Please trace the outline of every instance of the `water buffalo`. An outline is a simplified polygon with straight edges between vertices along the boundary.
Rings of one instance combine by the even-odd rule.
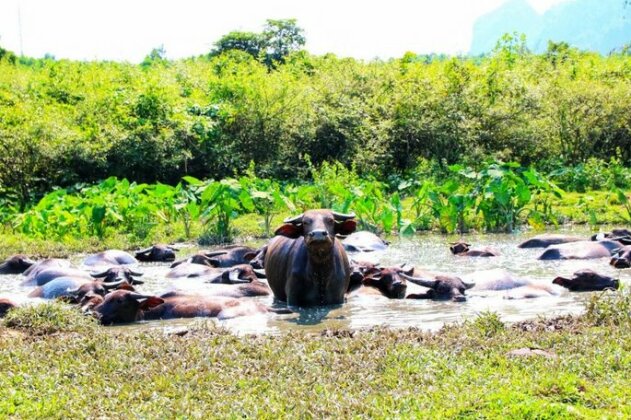
[[[598,291],[608,289],[617,289],[619,286],[619,280],[613,278],[608,276],[599,274],[590,269],[584,269],[574,272],[571,278],[557,277],[552,281],[552,283],[566,288],[572,291]]]
[[[504,269],[492,269],[488,270],[478,271],[462,276],[465,281],[476,283],[471,292],[492,291],[505,291],[504,298],[511,299],[519,299],[532,298],[556,295],[559,294],[553,285],[534,282],[530,280],[519,278]]]
[[[412,283],[428,288],[427,292],[420,294],[410,294],[405,298],[413,299],[452,300],[456,302],[462,302],[466,301],[465,291],[474,287],[476,284],[464,282],[461,278],[456,276],[443,274],[427,275],[420,278],[415,270],[415,276],[410,276],[404,273],[399,274],[405,279]]]
[[[84,294],[90,291],[97,294],[105,294],[106,290],[114,289],[127,281],[123,280],[111,283],[105,283],[101,281],[93,280],[88,280],[83,278],[67,277],[59,277],[43,285],[36,288],[30,292],[28,296],[34,298],[52,299],[60,297],[73,296],[77,290],[84,290]]]
[[[364,277],[362,282],[364,286],[369,289],[375,289],[382,295],[392,299],[402,299],[406,297],[407,285],[405,277],[400,274],[404,273],[408,276],[412,275],[414,271],[414,267],[394,267],[386,267],[378,269],[372,269],[368,271]],[[359,290],[365,290],[364,288]]]
[[[143,275],[143,273],[135,271],[127,267],[119,266],[114,266],[107,269],[101,272],[96,272],[90,273],[90,276],[99,279],[105,283],[109,283],[125,281],[130,284],[135,285],[139,284],[143,284],[144,282],[136,278]]]
[[[349,252],[366,252],[381,251],[387,249],[388,243],[373,233],[368,231],[359,231],[351,234],[344,238],[342,242],[345,250]]]
[[[0,274],[21,274],[34,264],[36,263],[25,255],[21,254],[17,254],[10,257],[2,263],[0,265]]]
[[[118,250],[107,250],[102,252],[88,256],[82,263],[87,266],[114,265],[123,265],[136,264],[139,262],[132,255],[124,251]]]
[[[267,296],[271,294],[271,290],[267,284],[259,280],[258,276],[264,275],[257,271],[247,264],[243,264],[225,269],[219,269],[215,268],[218,272],[210,276],[205,277],[201,283],[198,279],[186,279],[178,280],[175,284],[175,290],[182,292],[186,290],[201,294],[207,296],[220,296],[237,298],[242,297]]]
[[[264,265],[269,284],[276,298],[293,306],[311,306],[343,303],[345,294],[348,289],[350,278],[350,270],[349,259],[340,241],[336,239],[336,234],[348,235],[356,229],[355,214],[341,214],[328,210],[310,210],[296,217],[286,219],[283,225],[276,230],[276,235],[269,243],[265,258]]]
[[[631,245],[627,245],[617,250],[610,262],[611,265],[618,269],[629,268],[631,267]]]
[[[143,319],[147,320],[181,318],[204,317],[216,317],[220,319],[226,319],[239,316],[259,314],[275,311],[256,301],[249,301],[213,296],[188,295],[177,292],[170,292],[160,296],[150,296],[124,290],[112,292],[105,296],[104,301],[93,308],[93,312],[99,319],[102,324],[106,325],[122,323],[128,323]]]
[[[8,311],[16,307],[17,305],[12,301],[6,298],[0,298],[0,318],[4,317],[6,315]]]
[[[70,261],[63,259],[53,258],[49,258],[37,262],[29,267],[23,274],[25,276],[29,279],[35,276],[40,272],[48,269],[55,268],[69,268],[73,266]]]
[[[549,246],[537,259],[544,260],[579,259],[590,259],[606,257],[610,257],[613,251],[621,247],[619,242],[608,240],[601,241],[581,241]]]
[[[218,250],[210,251],[201,251],[191,256],[186,259],[175,262],[170,266],[173,268],[184,263],[190,263],[204,265],[212,267],[230,267],[239,264],[245,264],[257,256],[258,250],[250,247],[235,245]]]
[[[23,286],[42,286],[51,281],[57,278],[63,277],[82,278],[86,280],[92,279],[88,272],[76,268],[66,267],[53,267],[48,268],[43,266],[42,269],[34,270],[22,283]]]
[[[94,278],[99,278],[106,282],[112,282],[119,281],[124,279],[132,284],[142,284],[142,281],[134,278],[143,274],[130,269],[127,267],[115,266],[98,273],[91,273],[75,268],[50,268],[37,272],[33,275],[28,277],[22,284],[24,286],[42,286],[57,278],[64,277],[81,278],[87,280]]]
[[[162,244],[158,244],[148,248],[136,252],[135,257],[138,261],[145,262],[171,262],[175,260],[175,255],[176,249],[170,246]]]
[[[580,237],[571,235],[557,234],[542,234],[533,237],[520,243],[518,246],[520,248],[545,248],[551,245],[554,245],[567,243],[581,241],[585,241],[585,238]]]
[[[596,234],[592,235],[591,239],[595,241],[606,239],[614,240],[620,242],[624,245],[631,245],[631,230],[624,228],[617,228],[619,229],[614,229],[610,232],[603,232]]]
[[[498,256],[499,252],[489,247],[477,248],[471,248],[470,249],[471,245],[463,241],[458,241],[450,244],[450,251],[455,255],[460,256],[483,257],[487,257]]]
[[[356,261],[351,259],[349,262],[351,271],[350,276],[349,285],[347,293],[351,292],[363,286],[363,281],[366,275],[370,274],[368,273],[378,272],[381,268],[378,263],[374,263],[367,261]]]

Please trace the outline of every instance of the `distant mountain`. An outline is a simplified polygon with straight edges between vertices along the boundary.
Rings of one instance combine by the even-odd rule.
[[[631,4],[626,6],[624,0],[571,0],[552,7],[543,14],[538,14],[526,0],[508,0],[502,6],[488,14],[481,16],[474,24],[470,54],[475,55],[491,51],[504,33],[518,32],[526,34],[527,46],[536,53],[546,51],[549,39],[556,42],[564,41],[580,49],[596,51],[604,54],[631,42]]]

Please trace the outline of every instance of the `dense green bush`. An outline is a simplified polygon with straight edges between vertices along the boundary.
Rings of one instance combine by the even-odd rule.
[[[607,57],[569,49],[560,61],[550,54],[534,55],[527,52],[517,39],[508,37],[486,58],[419,57],[409,53],[399,60],[364,62],[330,55],[314,56],[302,51],[292,53],[271,69],[245,51],[229,50],[216,56],[166,62],[159,54],[146,65],[109,62],[77,62],[51,59],[31,60],[0,60],[0,187],[25,203],[54,186],[67,186],[80,182],[93,182],[115,176],[141,182],[177,184],[182,176],[221,179],[243,173],[254,160],[259,177],[283,180],[310,178],[306,154],[315,167],[334,160],[355,168],[362,177],[371,175],[390,183],[413,170],[421,159],[437,163],[441,172],[454,163],[476,164],[489,156],[530,166],[552,162],[577,168],[577,174],[558,174],[564,188],[579,190],[628,183],[628,167],[631,160],[631,56],[616,53]],[[610,173],[602,180],[601,163]]]

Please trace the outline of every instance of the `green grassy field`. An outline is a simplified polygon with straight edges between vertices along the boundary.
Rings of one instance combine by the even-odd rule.
[[[448,326],[434,334],[415,329],[405,330],[327,331],[321,334],[290,333],[277,336],[236,336],[208,323],[195,324],[184,335],[168,334],[155,330],[144,332],[99,327],[91,319],[56,304],[14,311],[4,320],[0,332],[0,417],[115,417],[168,418],[179,417],[346,418],[350,417],[497,418],[626,418],[630,417],[631,336],[628,292],[616,292],[591,300],[586,315],[505,325],[494,313],[485,313],[464,324]],[[542,348],[548,355],[514,356],[508,353],[519,348]]]

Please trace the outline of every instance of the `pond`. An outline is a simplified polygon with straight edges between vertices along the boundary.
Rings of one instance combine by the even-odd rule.
[[[470,319],[485,311],[497,312],[503,321],[512,322],[544,316],[581,313],[586,300],[592,293],[578,293],[560,289],[560,295],[529,299],[506,299],[505,292],[478,292],[468,289],[466,302],[441,302],[426,300],[390,300],[382,297],[360,295],[350,296],[345,304],[339,307],[319,307],[284,315],[270,314],[237,318],[223,321],[202,321],[216,323],[236,333],[279,333],[296,329],[316,332],[327,329],[361,329],[376,326],[386,326],[394,328],[416,327],[431,330],[437,329],[445,324]],[[617,270],[610,266],[608,258],[587,260],[543,261],[536,260],[542,249],[518,249],[517,244],[535,233],[518,233],[514,234],[492,234],[466,235],[462,238],[475,246],[488,245],[500,252],[500,256],[491,258],[461,257],[452,256],[447,243],[460,237],[435,234],[421,234],[411,237],[393,237],[389,248],[384,252],[366,253],[356,257],[363,260],[378,261],[383,265],[411,264],[418,268],[464,276],[477,271],[498,268],[505,269],[520,278],[548,284],[557,276],[569,276],[578,269],[587,268],[619,279],[622,285],[631,283],[631,270]],[[170,264],[140,264],[145,284],[137,288],[144,293],[160,293],[168,289],[175,280],[165,278]],[[200,319],[194,320],[177,320],[144,322],[115,328],[152,329],[172,329],[199,323]],[[19,285],[22,276],[0,275],[0,295],[26,295],[30,289]],[[588,236],[592,233],[584,228],[558,230],[558,232]],[[181,250],[179,257],[192,253],[198,249],[192,247]],[[408,285],[408,294],[422,290],[419,286]],[[273,305],[273,297],[256,298],[269,305]],[[73,261],[80,262],[83,256],[76,256]]]

